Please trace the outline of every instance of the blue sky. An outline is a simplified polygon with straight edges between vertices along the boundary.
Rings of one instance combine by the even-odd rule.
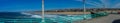
[[[27,11],[25,10],[30,11],[33,10],[31,11],[36,10],[41,10],[41,0],[0,0],[0,12],[3,11]],[[71,8],[83,8],[83,5],[82,0],[45,0],[45,10],[54,9],[58,9]],[[115,7],[116,8],[120,6],[120,1],[119,3],[120,0],[86,0],[86,8],[99,8],[103,7],[103,4],[106,4],[108,8],[113,8]],[[113,7],[111,7],[111,6],[112,6]]]

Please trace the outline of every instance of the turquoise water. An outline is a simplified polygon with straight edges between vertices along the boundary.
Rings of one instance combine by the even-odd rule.
[[[107,13],[103,12],[99,12],[95,14],[90,15],[92,14],[84,14],[80,15],[82,14],[78,15],[45,15],[45,22],[48,23],[74,23],[75,21],[79,21],[91,19],[94,17],[103,16],[107,15]],[[3,18],[0,18],[0,23],[41,23],[41,20],[43,19],[39,18],[34,17],[36,18],[14,18],[15,15],[14,14],[13,18],[8,18],[10,17],[5,18],[1,17]],[[29,16],[24,16],[27,17]]]
[[[47,18],[46,16],[45,21],[47,23],[55,23],[53,22],[58,23],[71,23],[75,21],[81,21],[85,19],[91,19],[91,15],[87,14],[89,15],[81,15],[69,16],[60,16],[52,18]],[[35,22],[40,23],[41,22],[41,18],[37,19],[2,19],[1,17],[1,22],[9,23],[12,22],[16,23],[19,22],[27,22],[34,23]],[[85,16],[87,17],[84,17]]]

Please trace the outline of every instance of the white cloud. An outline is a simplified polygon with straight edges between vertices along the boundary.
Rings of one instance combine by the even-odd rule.
[[[117,3],[116,5],[111,8],[118,8],[120,5],[120,3]]]
[[[98,3],[99,2],[95,2],[88,0],[90,1],[87,0],[86,3],[87,4],[99,7],[102,7],[102,4]],[[74,0],[77,1],[83,2],[83,0]]]

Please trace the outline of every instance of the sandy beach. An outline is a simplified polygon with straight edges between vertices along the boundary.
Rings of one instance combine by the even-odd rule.
[[[90,12],[84,12],[86,13],[82,12],[45,12],[45,14],[56,14],[54,15],[59,14],[67,14],[71,15],[78,14],[90,14]],[[41,14],[41,12],[33,12],[35,13],[31,13],[34,14]]]

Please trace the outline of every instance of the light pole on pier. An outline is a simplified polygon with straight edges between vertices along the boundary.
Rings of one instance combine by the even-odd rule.
[[[42,22],[40,23],[45,23],[44,16],[44,0],[42,0]]]
[[[84,21],[86,17],[86,7],[85,3],[86,5],[86,0],[83,0],[83,4],[84,12],[83,10],[84,17]]]
[[[83,4],[84,12],[85,15],[86,9],[85,3],[87,3],[85,1],[87,0],[83,0]]]

